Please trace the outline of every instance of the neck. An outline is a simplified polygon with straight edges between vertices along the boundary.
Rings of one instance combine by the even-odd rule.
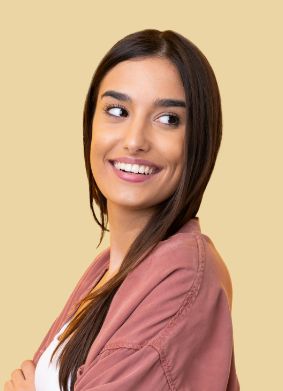
[[[115,204],[108,202],[107,206],[110,232],[110,256],[109,273],[111,274],[118,270],[129,248],[135,239],[144,227],[153,213],[153,209],[134,210]]]

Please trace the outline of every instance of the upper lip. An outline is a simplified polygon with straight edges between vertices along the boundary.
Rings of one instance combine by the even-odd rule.
[[[150,161],[143,159],[128,157],[116,157],[118,158],[110,159],[108,160],[113,163],[114,161],[124,163],[131,164],[135,164],[147,166],[152,167],[159,171],[160,169],[161,171],[162,167]]]

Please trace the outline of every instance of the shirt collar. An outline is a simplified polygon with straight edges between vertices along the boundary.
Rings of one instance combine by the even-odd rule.
[[[183,225],[177,232],[180,233],[189,233],[194,232],[201,233],[201,229],[200,224],[199,217],[196,217],[192,218],[184,224]]]

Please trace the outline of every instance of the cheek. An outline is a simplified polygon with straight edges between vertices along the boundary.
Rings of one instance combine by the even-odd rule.
[[[171,175],[172,179],[172,184],[173,188],[177,187],[182,175],[184,168],[184,140],[183,138],[179,138],[175,143],[172,143],[171,147],[171,159],[169,159],[169,152],[170,150],[168,150],[168,161],[172,160],[171,161],[170,163],[171,169],[169,173]]]
[[[93,138],[92,137],[90,152],[90,164],[92,173],[95,179],[96,179],[99,174],[100,170],[100,163],[102,156],[102,149],[100,148],[100,144],[97,139],[97,137]]]
[[[93,122],[92,135],[92,139],[93,149],[94,149],[96,153],[102,154],[103,152],[107,153],[117,142],[117,135],[114,130],[109,126],[102,122],[104,121],[99,121],[97,118],[97,120]]]
[[[179,137],[179,138],[171,142],[167,149],[166,153],[167,159],[171,164],[172,167],[174,171],[182,171],[182,170],[184,163],[184,139],[183,137]]]
[[[98,160],[98,156],[100,159],[107,149],[107,145],[109,144],[106,137],[105,132],[102,132],[97,129],[93,128],[92,134],[92,138],[90,151],[91,159],[94,160]]]

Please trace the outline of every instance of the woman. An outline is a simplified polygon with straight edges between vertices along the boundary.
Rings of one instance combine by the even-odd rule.
[[[110,246],[96,257],[74,289],[62,311],[52,325],[33,358],[22,363],[22,367],[13,372],[11,381],[6,383],[4,391],[41,391],[74,390],[78,391],[151,390],[235,391],[239,389],[234,358],[233,333],[231,317],[232,287],[228,270],[209,237],[201,232],[198,212],[204,192],[213,170],[221,141],[222,131],[221,100],[214,73],[206,58],[194,44],[177,32],[146,29],[129,35],[117,42],[100,62],[91,82],[84,108],[84,153],[89,186],[90,205],[94,218],[101,228],[100,246],[105,231],[110,231]],[[100,208],[100,221],[94,213],[93,199]]]

